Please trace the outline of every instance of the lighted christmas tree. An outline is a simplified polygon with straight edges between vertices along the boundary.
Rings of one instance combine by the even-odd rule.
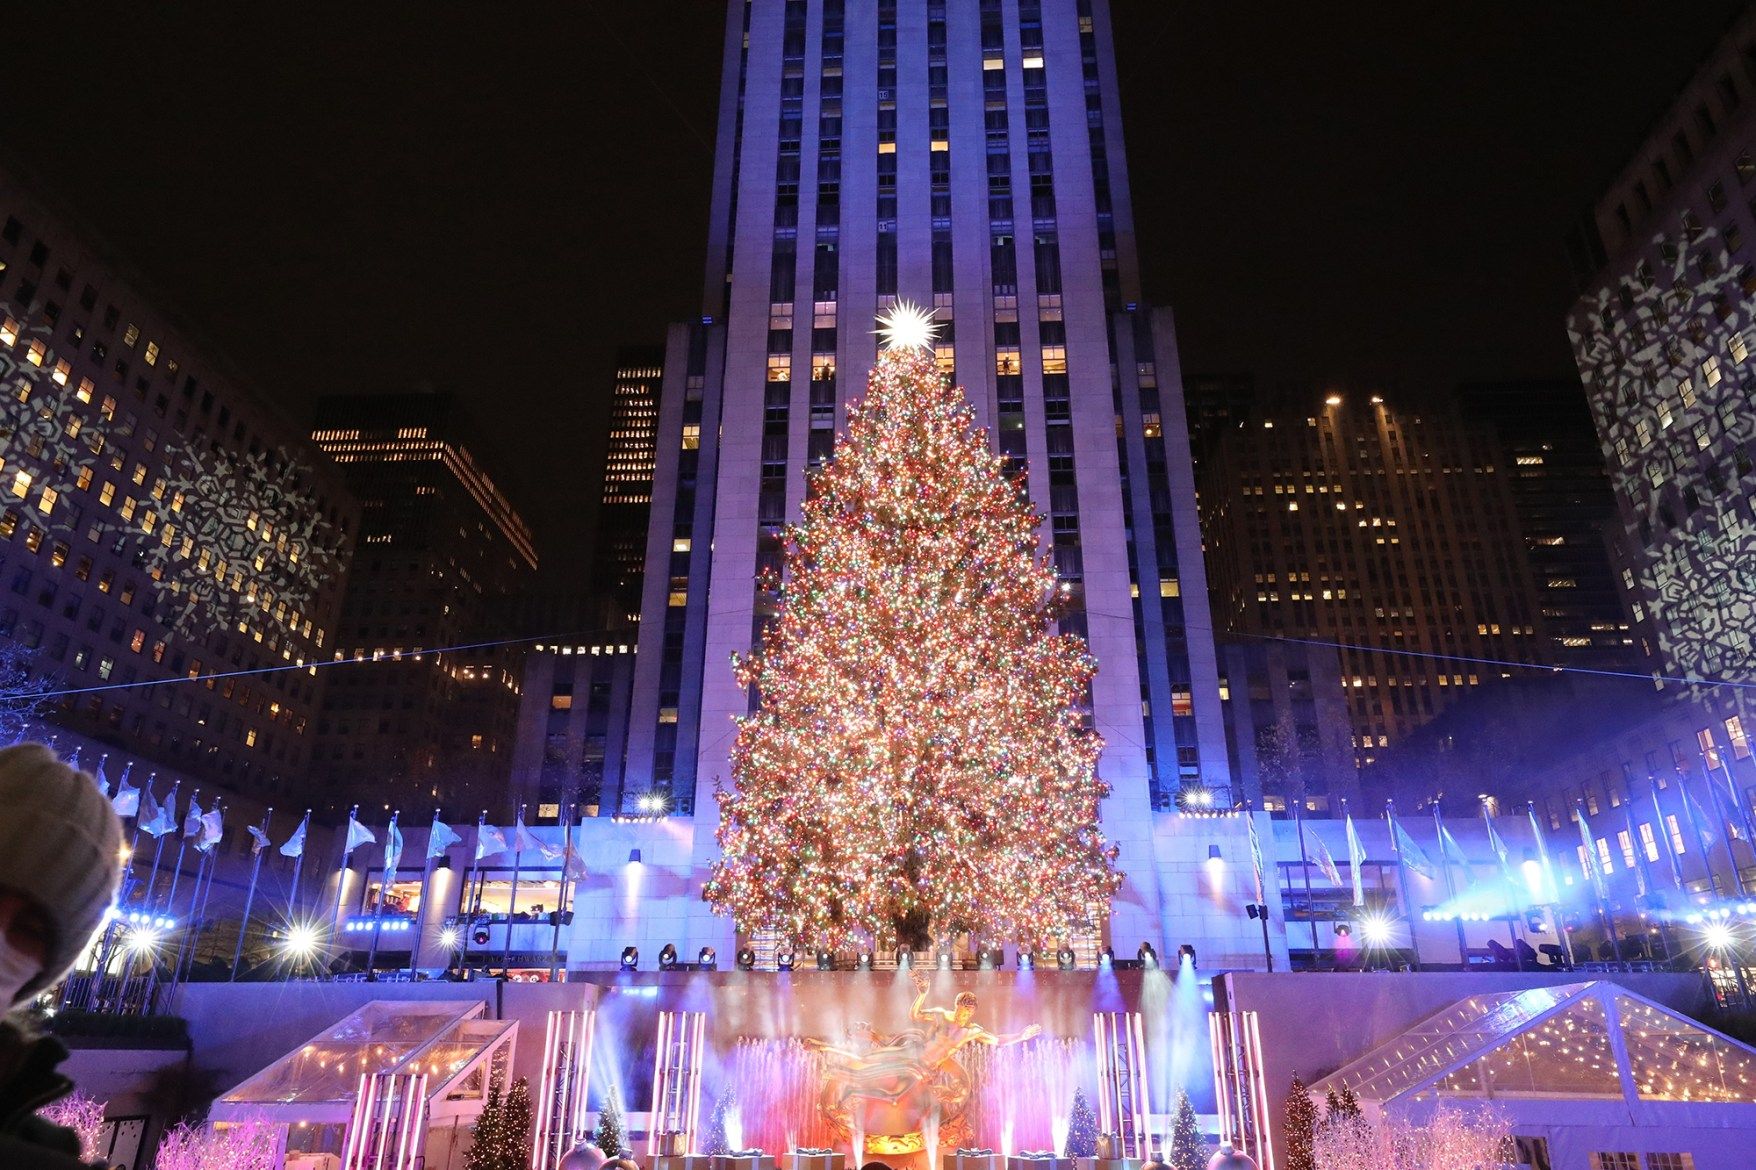
[[[774,930],[799,943],[829,948],[966,932],[1044,946],[1055,932],[1106,907],[1120,880],[1097,822],[1106,787],[1094,774],[1102,743],[1080,715],[1096,665],[1080,638],[1050,631],[1066,597],[1035,537],[1040,517],[977,428],[967,402],[936,367],[926,316],[901,306],[884,324],[887,343],[831,460],[812,480],[801,523],[788,529],[784,545],[786,576],[778,620],[764,631],[760,652],[736,662],[738,679],[761,696],[756,713],[741,719],[732,755],[733,787],[721,789],[720,854],[704,896],[743,931]]]
[[[1316,1107],[1304,1082],[1296,1073],[1292,1079],[1285,1105],[1284,1139],[1287,1153],[1285,1170],[1316,1170],[1314,1147],[1318,1120]]]
[[[1185,1090],[1179,1087],[1169,1151],[1166,1160],[1171,1170],[1205,1170],[1211,1153],[1202,1138],[1192,1104]]]
[[[514,1081],[504,1101],[496,1142],[502,1158],[496,1170],[527,1170],[532,1155],[532,1113],[528,1082],[521,1076]]]
[[[490,1084],[488,1094],[473,1130],[472,1143],[464,1164],[465,1170],[499,1170],[503,1150],[501,1136],[504,1129],[504,1104],[499,1081],[494,1079]]]
[[[737,1109],[736,1087],[728,1084],[718,1097],[711,1113],[707,1130],[702,1142],[702,1153],[709,1155],[723,1155],[732,1152],[727,1130],[727,1118],[729,1113]]]
[[[628,1153],[624,1126],[620,1106],[615,1092],[611,1090],[608,1094],[599,1115],[592,1141],[609,1159],[619,1158]]]
[[[1076,1089],[1072,1100],[1068,1131],[1064,1148],[1063,1157],[1095,1157],[1098,1132],[1098,1121],[1081,1087]]]

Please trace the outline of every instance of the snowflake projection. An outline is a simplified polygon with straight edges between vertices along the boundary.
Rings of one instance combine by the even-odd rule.
[[[0,349],[0,499],[29,513],[40,527],[50,528],[57,500],[77,481],[79,472],[93,464],[102,445],[101,430],[89,427],[83,415],[66,407],[63,374],[45,371],[27,359],[20,360],[14,351]],[[31,333],[46,334],[46,329],[25,330],[18,348],[33,354]]]
[[[1753,470],[1745,442],[1753,433],[1746,386],[1756,385],[1756,277],[1734,266],[1715,232],[1686,225],[1680,239],[1654,238],[1657,270],[1648,259],[1629,278],[1613,282],[1587,296],[1569,319],[1569,335],[1625,518],[1638,534],[1633,546],[1645,551],[1644,563],[1632,567],[1668,664],[1678,673],[1708,679],[1747,675],[1754,662],[1749,632],[1756,627],[1756,516],[1738,488],[1739,478]]]
[[[135,561],[146,570],[161,603],[160,618],[172,629],[246,627],[254,616],[263,615],[288,628],[308,616],[318,591],[339,563],[340,533],[326,518],[310,485],[313,471],[287,450],[239,455],[178,441],[165,443],[166,473],[130,520],[105,525],[135,548]]]

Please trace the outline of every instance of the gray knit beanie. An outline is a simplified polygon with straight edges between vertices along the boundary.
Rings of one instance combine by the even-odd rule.
[[[20,1001],[55,983],[71,968],[97,931],[115,897],[121,874],[122,826],[94,778],[62,763],[51,749],[37,743],[0,749],[0,888],[30,897],[42,907],[54,932],[42,974],[22,991]]]

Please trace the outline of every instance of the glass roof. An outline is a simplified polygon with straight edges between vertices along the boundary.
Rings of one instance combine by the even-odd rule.
[[[398,1072],[425,1073],[431,1077],[430,1092],[436,1094],[511,1028],[512,1022],[481,1019],[485,1005],[478,1001],[395,1002],[373,1001],[222,1096],[221,1102],[230,1105],[281,1105],[352,1102],[362,1074]]]
[[[1554,1097],[1623,1099],[1625,1085],[1613,1038],[1620,1033],[1635,1097],[1649,1101],[1756,1102],[1756,1051],[1658,1005],[1606,982],[1589,982],[1472,997],[1435,1014],[1318,1083],[1320,1092],[1347,1085],[1362,1099],[1384,1102],[1399,1096]]]

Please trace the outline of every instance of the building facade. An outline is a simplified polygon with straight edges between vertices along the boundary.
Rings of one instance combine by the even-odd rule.
[[[1378,392],[1288,391],[1262,403],[1241,429],[1230,431],[1203,469],[1202,516],[1219,620],[1237,634],[1314,642],[1339,650],[1357,761],[1364,768],[1401,737],[1502,668],[1484,662],[1548,663],[1541,609],[1519,539],[1517,519],[1498,438],[1489,426],[1465,419],[1447,402],[1404,408]]]
[[[1112,788],[1104,825],[1131,876],[1111,923],[1125,937],[1160,934],[1164,907],[1154,866],[1151,815],[1195,787],[1232,799],[1172,316],[1142,308],[1107,8],[1087,0],[951,3],[934,0],[768,0],[730,5],[702,320],[671,329],[664,358],[657,462],[622,798],[605,815],[634,815],[658,801],[691,839],[684,885],[696,888],[715,856],[713,785],[727,782],[732,720],[750,707],[731,670],[732,653],[750,650],[779,603],[757,585],[761,571],[781,567],[783,524],[799,515],[807,470],[825,459],[876,355],[873,318],[901,298],[932,307],[940,324],[937,356],[971,397],[978,420],[1027,479],[1052,554],[1075,603],[1062,628],[1085,635],[1099,663],[1090,718],[1108,745],[1099,769]],[[729,945],[729,928],[694,897],[674,908],[702,938]]]
[[[1359,782],[1340,655],[1334,648],[1295,642],[1233,638],[1220,640],[1221,688],[1235,797],[1269,811],[1283,811],[1298,805],[1311,812],[1340,811],[1340,802],[1358,794]]]
[[[322,456],[205,342],[191,334],[83,229],[72,225],[26,180],[0,172],[0,582],[0,645],[16,670],[0,686],[52,691],[25,733],[41,737],[59,728],[171,776],[269,798],[303,796],[326,676],[314,666],[334,654],[339,606],[357,523],[356,505]]]
[[[618,352],[606,447],[603,491],[599,511],[595,555],[599,570],[599,592],[611,598],[625,621],[637,621],[647,554],[646,548],[656,465],[663,353],[660,347],[625,347]]]
[[[334,656],[352,663],[335,671],[321,720],[314,766],[335,805],[361,801],[416,808],[440,801],[455,815],[487,807],[497,815],[507,806],[511,751],[526,647],[509,627],[513,599],[533,581],[538,561],[531,531],[465,445],[469,424],[449,397],[432,394],[329,397],[319,401],[312,438],[340,466],[362,509],[359,550],[340,618]]]
[[[1756,664],[1756,449],[1748,395],[1756,377],[1756,267],[1756,208],[1751,205],[1756,162],[1756,13],[1747,13],[1732,26],[1656,123],[1593,210],[1590,253],[1599,262],[1567,324],[1616,496],[1626,585],[1636,626],[1649,623],[1656,645],[1656,675],[1725,716],[1750,714],[1738,688],[1715,684],[1748,680]]]

